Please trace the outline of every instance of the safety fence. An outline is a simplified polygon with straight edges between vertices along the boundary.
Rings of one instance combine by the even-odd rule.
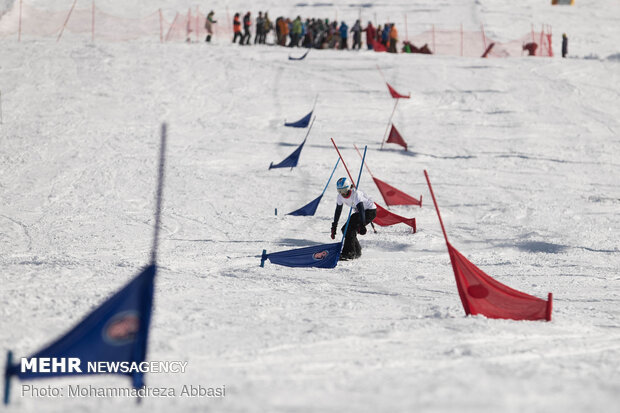
[[[54,37],[59,41],[68,35],[89,36],[92,41],[126,41],[142,39],[162,42],[203,41],[207,34],[205,27],[206,16],[199,7],[191,8],[184,12],[165,16],[161,9],[140,18],[129,18],[110,15],[97,7],[94,0],[89,8],[75,8],[77,0],[74,1],[70,9],[65,11],[49,11],[30,6],[22,0],[14,1],[13,8],[0,17],[0,38],[15,38],[19,41],[24,39]],[[497,41],[488,36],[483,27],[474,31],[465,31],[462,26],[457,30],[436,29],[434,25],[428,25],[429,29],[409,37],[408,28],[405,15],[404,27],[407,34],[404,38],[413,45],[419,48],[425,45],[433,54],[442,55],[477,57],[483,56],[494,57],[520,56],[526,53],[538,56],[553,56],[551,26],[543,26],[540,31],[532,30],[521,38],[508,41]],[[231,14],[226,10],[215,15],[227,17],[218,19],[219,23],[213,25],[213,39],[230,41],[232,34]]]

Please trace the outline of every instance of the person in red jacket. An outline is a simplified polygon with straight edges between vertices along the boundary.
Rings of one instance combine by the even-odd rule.
[[[234,32],[233,43],[235,43],[238,37],[240,41],[241,45],[243,37],[241,33],[241,26],[240,17],[239,13],[235,13],[233,20],[233,30]]]
[[[366,40],[367,46],[369,50],[373,50],[376,36],[376,30],[375,28],[369,20],[367,27],[362,30],[362,31],[366,32]]]

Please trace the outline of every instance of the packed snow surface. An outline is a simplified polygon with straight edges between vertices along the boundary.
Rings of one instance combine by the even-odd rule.
[[[552,7],[549,1],[498,2],[489,0],[397,1],[370,2],[363,8],[341,1],[321,5],[270,0],[252,6],[251,11],[270,9],[270,15],[356,19],[378,15],[379,21],[407,12],[411,31],[416,23],[476,27],[482,24],[496,36],[514,40],[542,23],[553,25],[555,50],[558,55],[562,31],[569,35],[569,57],[489,59],[314,50],[301,62],[287,59],[304,51],[268,46],[239,47],[220,35],[213,44],[157,42],[91,43],[89,38],[0,39],[0,83],[2,119],[0,126],[0,349],[26,357],[71,327],[148,263],[151,244],[160,124],[169,124],[162,234],[148,360],[188,360],[186,374],[147,374],[148,387],[226,386],[225,398],[144,398],[141,409],[151,411],[299,412],[394,411],[575,412],[614,411],[620,403],[620,80],[620,2],[577,0],[575,7]],[[320,195],[337,157],[329,138],[336,140],[353,175],[361,164],[353,145],[368,146],[367,162],[374,176],[424,201],[423,207],[392,207],[393,212],[419,220],[416,235],[402,224],[360,236],[364,256],[328,270],[259,266],[262,249],[272,252],[328,242],[336,195],[333,179],[314,217],[284,216]],[[502,283],[542,298],[554,293],[553,322],[524,322],[464,316],[438,219],[423,173],[428,170],[450,242],[475,264]],[[20,381],[14,380],[11,411],[131,411],[135,401],[122,398],[22,398]],[[270,162],[280,162],[301,143],[306,131],[282,126],[309,113],[317,94],[316,119],[296,169],[267,170]],[[163,6],[168,14],[197,4],[187,1],[150,1],[140,7],[116,0],[97,5],[112,14],[139,16]],[[399,102],[393,120],[410,149],[380,144],[394,105],[376,65],[395,89],[413,97]],[[83,377],[29,382],[36,386],[129,386],[128,379],[118,376]],[[360,188],[382,203],[368,171],[363,171]],[[218,10],[245,11],[247,4],[236,0],[212,6]],[[68,9],[73,1],[35,1],[39,8]],[[335,177],[346,176],[340,165]]]

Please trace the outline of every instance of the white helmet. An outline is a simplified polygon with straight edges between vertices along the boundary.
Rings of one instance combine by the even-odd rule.
[[[351,184],[349,180],[345,177],[343,177],[337,180],[337,192],[344,196],[345,195],[349,192],[351,188]]]

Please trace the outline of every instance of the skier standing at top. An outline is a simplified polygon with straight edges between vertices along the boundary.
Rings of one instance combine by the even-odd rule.
[[[372,200],[365,194],[361,190],[357,190],[345,176],[337,180],[337,189],[338,193],[337,200],[337,204],[331,228],[331,238],[335,239],[339,219],[343,208],[343,204],[355,208],[357,212],[353,213],[350,218],[341,255],[341,260],[349,260],[361,257],[362,248],[357,238],[357,233],[364,235],[367,233],[366,226],[374,220],[376,216],[376,206]],[[342,232],[344,232],[346,225],[342,227]]]
[[[251,37],[250,28],[251,30],[251,13],[249,10],[244,16],[243,20],[244,32],[243,36],[241,40],[241,44],[249,45],[249,44]]]
[[[361,34],[362,30],[359,18],[355,23],[351,30],[353,34],[353,39],[352,50],[355,50],[356,46],[359,50],[361,47]]]
[[[256,19],[256,28],[255,33],[254,44],[262,44],[261,40],[264,35],[263,33],[264,27],[264,19],[262,13],[262,11],[259,11],[258,16]]]
[[[205,23],[205,28],[207,32],[207,35],[205,41],[210,43],[213,32],[213,24],[217,23],[217,22],[214,18],[214,11],[210,11],[208,15],[207,16]]]
[[[234,32],[233,43],[235,43],[238,37],[240,40],[240,44],[242,44],[243,37],[241,33],[241,28],[240,15],[239,13],[235,13],[233,20],[233,28]]]
[[[566,33],[563,33],[562,36],[562,46],[561,50],[562,54],[562,58],[566,58],[568,50],[568,39]]]

